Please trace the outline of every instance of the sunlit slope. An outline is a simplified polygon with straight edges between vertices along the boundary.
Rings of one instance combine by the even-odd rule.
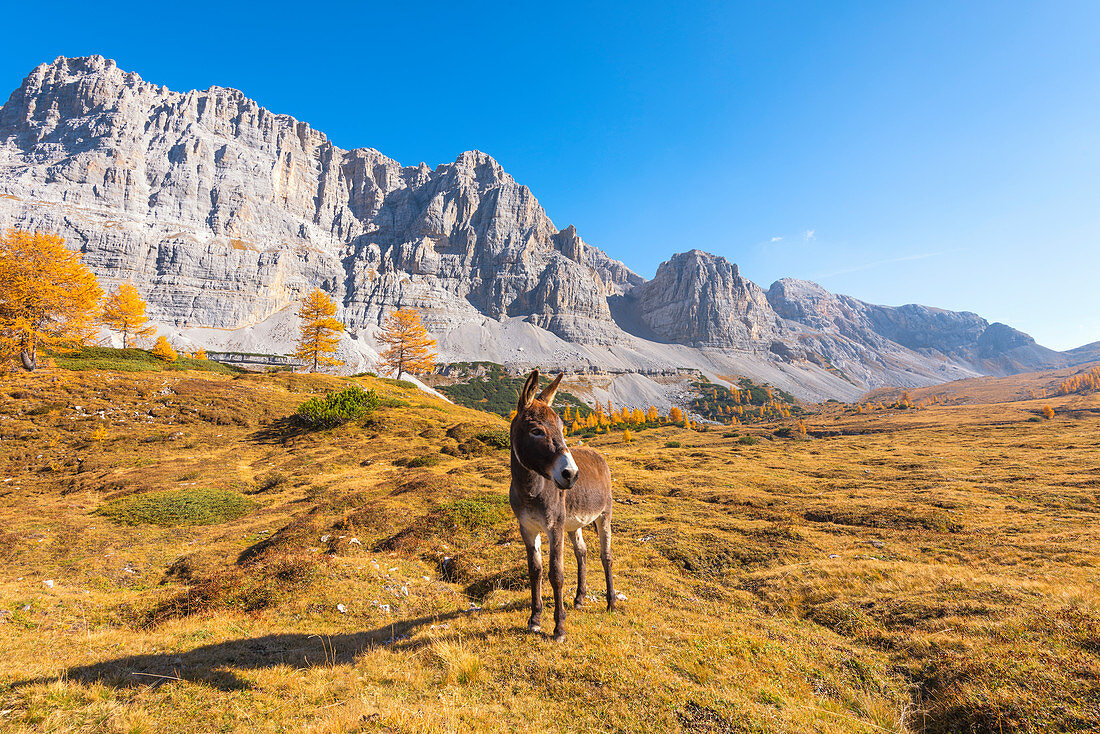
[[[779,423],[699,432],[670,428],[598,436],[588,443],[608,455],[615,481],[615,568],[624,608],[607,616],[601,598],[569,616],[570,635],[562,645],[526,632],[528,593],[523,549],[506,501],[508,471],[500,418],[445,403],[391,381],[354,379],[391,400],[368,420],[314,433],[290,419],[298,403],[351,381],[331,377],[49,371],[14,377],[0,389],[0,607],[6,654],[0,657],[0,728],[15,731],[509,731],[1079,731],[1100,725],[1100,598],[1096,565],[1100,555],[1100,425],[1096,395],[854,414],[840,405],[806,419],[809,438],[776,438]],[[566,553],[567,584],[575,583],[572,554]],[[1048,403],[1056,417],[1032,421]]]

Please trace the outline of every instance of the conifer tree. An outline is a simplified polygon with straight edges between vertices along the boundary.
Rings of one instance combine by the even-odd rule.
[[[344,324],[334,318],[336,306],[323,290],[317,289],[302,298],[297,316],[301,319],[299,342],[294,356],[311,363],[311,372],[316,372],[319,366],[338,366],[344,363],[331,356],[336,352],[340,337],[339,333],[345,329]]]
[[[157,329],[148,324],[149,320],[146,314],[146,303],[132,284],[127,283],[119,286],[105,299],[101,320],[105,327],[122,335],[123,348],[129,348],[135,345],[137,339],[153,335]]]
[[[12,360],[20,360],[27,371],[37,369],[37,353],[39,345],[67,350],[83,344],[94,335],[94,309],[102,293],[94,275],[81,261],[80,253],[66,248],[61,237],[45,233],[33,233],[12,229],[0,235],[0,364],[10,364]]]
[[[168,341],[166,336],[161,335],[157,340],[152,350],[152,354],[163,361],[171,363],[177,359],[178,355]]]
[[[406,372],[413,374],[424,374],[433,370],[436,353],[433,349],[436,345],[436,340],[430,338],[417,312],[410,309],[392,311],[383,324],[383,329],[376,338],[388,347],[381,353],[381,365],[383,369],[396,374],[398,379]]]

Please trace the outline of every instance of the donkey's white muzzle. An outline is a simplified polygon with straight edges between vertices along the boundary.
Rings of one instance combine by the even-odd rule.
[[[557,457],[553,466],[552,475],[553,480],[558,487],[564,489],[570,489],[577,481],[579,474],[579,469],[570,452],[566,451]]]

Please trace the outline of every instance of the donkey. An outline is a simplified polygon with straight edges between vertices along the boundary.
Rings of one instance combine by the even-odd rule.
[[[605,575],[608,612],[615,610],[616,598],[612,576],[611,531],[612,502],[610,470],[603,456],[589,448],[568,449],[563,434],[563,422],[550,406],[562,379],[561,373],[539,394],[539,373],[536,369],[528,377],[520,393],[516,416],[510,426],[511,452],[511,483],[509,497],[526,548],[531,588],[531,615],[527,629],[539,632],[543,608],[541,536],[547,534],[550,549],[549,576],[555,599],[555,641],[565,638],[563,591],[564,574],[563,563],[565,535],[569,535],[577,559],[578,583],[574,606],[580,608],[586,597],[586,548],[581,529],[595,521],[599,537],[601,559]]]

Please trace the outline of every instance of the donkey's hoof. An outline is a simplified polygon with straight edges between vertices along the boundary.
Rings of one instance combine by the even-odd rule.
[[[528,623],[528,631],[531,632],[536,633],[541,631],[541,625],[537,623]]]
[[[581,609],[584,601],[584,596],[578,596],[574,602],[574,608],[578,610]]]
[[[553,637],[553,642],[562,642],[566,637],[566,633],[564,629],[559,630],[555,630]]]

